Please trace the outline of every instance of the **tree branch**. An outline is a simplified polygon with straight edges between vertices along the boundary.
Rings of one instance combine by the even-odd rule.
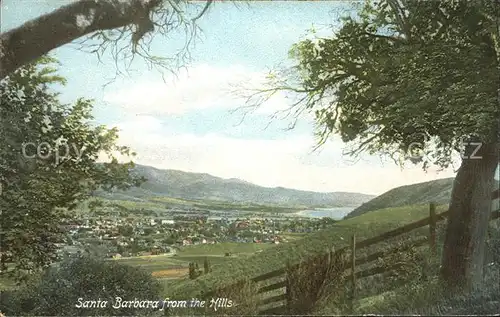
[[[0,34],[0,79],[2,79],[21,66],[32,61],[56,48],[83,36],[99,30],[109,30],[136,23],[148,13],[152,6],[159,5],[161,0],[81,0],[62,7],[54,11],[27,22],[16,28]]]

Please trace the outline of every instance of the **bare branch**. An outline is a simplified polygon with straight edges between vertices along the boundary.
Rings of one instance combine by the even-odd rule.
[[[202,11],[201,11],[199,15],[198,15],[194,18],[191,20],[194,22],[200,18],[205,14],[209,7],[213,2],[213,0],[208,0],[205,6]]]

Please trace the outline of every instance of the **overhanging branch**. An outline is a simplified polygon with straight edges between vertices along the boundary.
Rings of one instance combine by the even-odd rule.
[[[161,0],[130,0],[126,1],[120,0],[81,0],[62,7],[54,11],[27,22],[18,27],[0,34],[0,80],[23,65],[32,61],[48,53],[58,47],[71,42],[76,39],[99,30],[109,30],[137,23],[152,6],[161,4]]]

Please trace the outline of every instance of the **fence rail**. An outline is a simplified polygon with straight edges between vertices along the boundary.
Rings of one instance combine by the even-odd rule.
[[[428,244],[430,248],[431,252],[436,252],[436,227],[437,223],[443,221],[449,214],[449,210],[436,215],[436,205],[430,202],[429,211],[429,217],[414,222],[384,233],[377,236],[359,241],[356,241],[355,235],[352,236],[351,244],[335,251],[330,251],[328,255],[329,259],[336,254],[351,250],[351,255],[350,264],[347,268],[351,271],[350,278],[351,287],[350,302],[352,306],[356,295],[356,284],[357,280],[367,277],[399,269],[402,264],[396,264],[389,266],[379,266],[356,272],[356,267],[367,264],[397,252],[404,252],[416,247],[420,247]],[[261,310],[259,314],[286,314],[290,300],[289,295],[290,291],[286,276],[287,272],[292,269],[297,269],[302,265],[306,264],[325,256],[325,254],[321,254],[311,258],[306,261],[272,271],[250,279],[250,281],[259,282],[282,276],[286,279],[258,289],[257,294],[262,294],[284,288],[284,294],[276,295],[262,299],[258,306],[263,306],[271,303],[284,302],[279,306]],[[356,254],[359,250],[402,235],[423,227],[429,226],[429,235],[414,240],[402,246],[394,247],[388,250],[376,252],[357,259]],[[491,213],[490,221],[500,217],[500,210],[496,210]],[[214,295],[217,291],[214,291],[204,294],[204,297],[209,297]],[[499,194],[499,190],[495,190],[493,197]],[[223,289],[232,287],[237,284],[231,284]]]

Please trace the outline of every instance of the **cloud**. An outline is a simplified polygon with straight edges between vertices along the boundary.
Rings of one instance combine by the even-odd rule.
[[[145,78],[126,83],[105,94],[104,101],[128,113],[150,115],[180,115],[190,111],[212,108],[220,108],[235,109],[244,105],[245,99],[235,94],[236,86],[249,84],[253,87],[260,86],[265,82],[265,73],[253,71],[245,67],[237,65],[222,67],[211,66],[203,64],[193,66],[180,72],[177,77],[171,76],[164,81]],[[287,101],[281,93],[272,98],[259,109],[257,113],[270,113],[287,108]]]
[[[379,194],[398,186],[441,178],[454,176],[452,169],[439,173],[436,169],[425,173],[418,167],[408,167],[402,170],[392,163],[384,163],[376,156],[367,156],[353,164],[352,159],[342,156],[343,143],[337,138],[327,143],[320,152],[310,153],[316,141],[310,134],[278,134],[282,138],[264,139],[235,138],[234,130],[200,134],[182,133],[162,124],[162,119],[170,117],[180,117],[192,112],[210,109],[234,109],[244,105],[244,100],[229,94],[237,82],[258,88],[265,80],[266,73],[253,71],[242,66],[219,67],[204,65],[198,65],[180,74],[177,79],[171,78],[165,82],[142,78],[107,93],[104,100],[113,105],[122,107],[125,121],[115,124],[120,130],[120,144],[129,146],[139,155],[133,160],[138,163],[161,168],[206,173],[225,178],[239,178],[263,186],[274,187],[278,186],[317,191],[347,191]],[[284,94],[276,94],[254,113],[269,114],[288,108],[289,103]],[[303,120],[311,120],[304,115]]]
[[[328,143],[320,153],[310,153],[315,140],[309,137],[297,136],[274,140],[262,140],[238,139],[215,134],[196,135],[192,134],[164,134],[160,122],[152,117],[138,117],[137,119],[117,125],[120,129],[120,144],[131,146],[139,155],[133,160],[139,163],[165,169],[174,169],[193,172],[202,172],[225,178],[239,178],[263,186],[274,187],[278,186],[317,191],[348,191],[379,194],[398,186],[440,178],[454,176],[453,170],[440,173],[432,171],[426,174],[418,167],[409,168],[402,170],[393,164],[382,165],[375,156],[354,165],[346,163],[341,156],[342,143],[337,140]]]

